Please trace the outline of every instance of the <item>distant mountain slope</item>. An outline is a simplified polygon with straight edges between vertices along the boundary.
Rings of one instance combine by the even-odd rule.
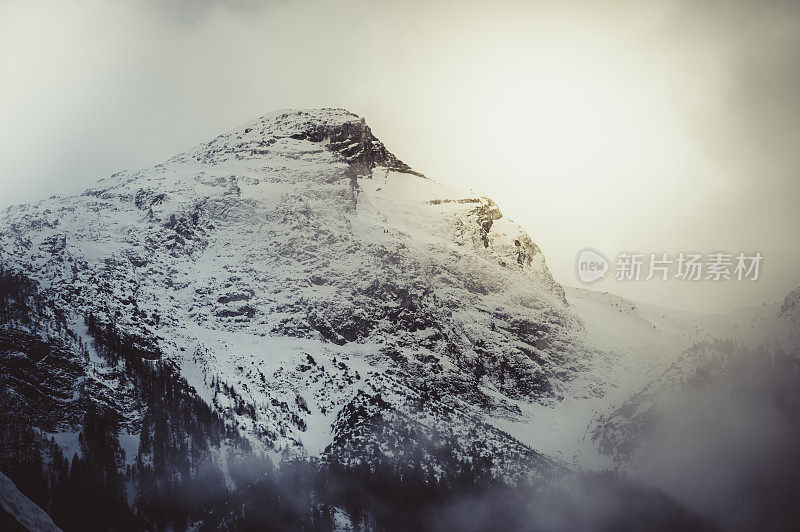
[[[565,293],[571,308],[583,323],[587,342],[604,354],[596,358],[597,363],[572,383],[571,392],[560,401],[535,410],[524,424],[504,424],[505,428],[524,440],[527,434],[538,433],[537,448],[551,455],[584,467],[597,468],[614,466],[607,456],[598,452],[591,433],[598,421],[611,415],[614,410],[672,366],[686,350],[699,343],[727,339],[752,349],[764,344],[781,343],[786,350],[799,344],[790,340],[791,335],[783,319],[775,320],[780,304],[767,305],[726,313],[700,313],[663,308],[631,300],[611,293],[566,286]],[[591,388],[579,384],[582,377],[591,377]],[[576,392],[592,388],[596,393],[581,394]]]
[[[794,297],[790,294],[777,313],[773,307],[731,314],[729,338],[738,338],[737,342],[727,339],[702,340],[684,351],[663,371],[593,420],[588,435],[600,453],[609,456],[618,467],[634,477],[659,487],[686,504],[688,508],[712,517],[726,528],[734,530],[770,529],[795,529],[798,524],[795,510],[798,498],[795,486],[800,467],[796,452],[800,439],[800,365],[794,329],[785,323]],[[746,324],[758,324],[751,330]]]

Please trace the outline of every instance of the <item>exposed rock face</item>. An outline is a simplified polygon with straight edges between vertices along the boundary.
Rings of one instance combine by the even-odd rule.
[[[364,119],[343,109],[319,109],[315,110],[291,110],[274,112],[230,133],[222,135],[196,150],[190,155],[207,162],[219,162],[226,159],[265,156],[280,152],[288,139],[308,142],[318,150],[326,150],[348,165],[348,172],[358,176],[369,176],[374,168],[380,167],[388,170],[422,176],[389,152],[380,140],[375,137]]]
[[[317,143],[326,143],[326,149],[338,154],[348,163],[353,173],[358,176],[369,176],[374,168],[381,167],[391,171],[403,172],[423,176],[416,172],[389,152],[380,140],[373,135],[365,120],[351,114],[352,120],[336,124],[321,124],[314,122],[306,122],[300,126],[301,132],[291,134],[291,139],[306,140]],[[295,114],[303,116],[306,112],[301,111],[294,113],[288,113],[281,115],[281,119],[291,120]],[[349,114],[342,110],[336,110]]]

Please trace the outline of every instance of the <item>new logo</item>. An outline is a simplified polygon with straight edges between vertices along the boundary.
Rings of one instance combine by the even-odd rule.
[[[591,249],[585,249],[579,253],[577,264],[578,272],[578,276],[581,281],[585,283],[591,283],[596,281],[605,277],[605,275],[609,268],[609,264],[606,258],[599,253]]]

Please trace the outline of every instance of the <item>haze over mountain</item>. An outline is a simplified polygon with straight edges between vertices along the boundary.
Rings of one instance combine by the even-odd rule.
[[[670,497],[617,479],[586,480],[581,472],[624,463],[623,450],[639,448],[638,411],[629,404],[668,396],[651,393],[695,363],[695,355],[720,336],[755,347],[765,340],[779,341],[789,367],[796,367],[796,293],[781,306],[725,315],[704,315],[640,305],[607,293],[564,288],[554,280],[536,241],[487,197],[447,187],[403,163],[374,135],[364,119],[340,108],[273,112],[151,168],[114,174],[83,193],[8,208],[0,214],[0,396],[3,450],[0,469],[65,529],[86,527],[88,507],[103,507],[91,523],[97,527],[218,528],[277,525],[338,528],[383,526],[402,515],[403,527],[446,528],[465,501],[481,501],[491,519],[553,515],[542,529],[595,528],[631,519],[640,524],[710,526]],[[515,486],[529,498],[514,502],[514,512],[501,511],[501,485]],[[579,501],[587,483],[610,497],[595,507]],[[563,494],[546,491],[562,484],[574,486]],[[701,504],[690,511],[717,518]],[[479,529],[498,524],[477,519],[472,525]],[[704,378],[723,378],[711,367]],[[658,477],[647,483],[668,490]]]

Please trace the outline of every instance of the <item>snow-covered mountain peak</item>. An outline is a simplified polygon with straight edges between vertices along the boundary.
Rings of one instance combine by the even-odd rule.
[[[270,113],[199,146],[187,154],[189,158],[213,164],[233,158],[240,159],[262,159],[282,156],[301,161],[309,159],[323,151],[328,152],[334,160],[346,164],[348,175],[368,176],[375,167],[382,167],[397,171],[419,174],[388,151],[381,141],[375,137],[364,119],[343,109],[331,108],[322,109],[284,110]]]
[[[66,321],[73,335],[91,345],[90,332],[134,359],[161,360],[176,368],[196,393],[259,448],[315,454],[339,454],[355,461],[367,443],[374,453],[394,452],[407,426],[440,442],[443,435],[466,447],[479,442],[506,473],[534,455],[538,434],[522,431],[516,440],[507,434],[541,412],[541,405],[575,394],[584,397],[603,389],[596,373],[583,371],[600,361],[533,239],[486,197],[444,185],[414,172],[387,150],[362,119],[343,110],[277,111],[152,168],[115,174],[81,195],[12,208],[0,214],[0,264],[6,271],[21,272]],[[141,416],[129,400],[129,384],[104,382],[116,371],[103,367],[102,356],[90,353],[86,379],[80,382],[83,361],[76,361],[58,393],[69,398],[87,378],[102,382],[103,401],[117,410],[132,435],[141,430]],[[74,421],[58,411],[48,416],[47,430],[73,430]],[[375,431],[375,423],[391,425],[400,432]],[[487,424],[479,435],[473,431],[476,418]]]

